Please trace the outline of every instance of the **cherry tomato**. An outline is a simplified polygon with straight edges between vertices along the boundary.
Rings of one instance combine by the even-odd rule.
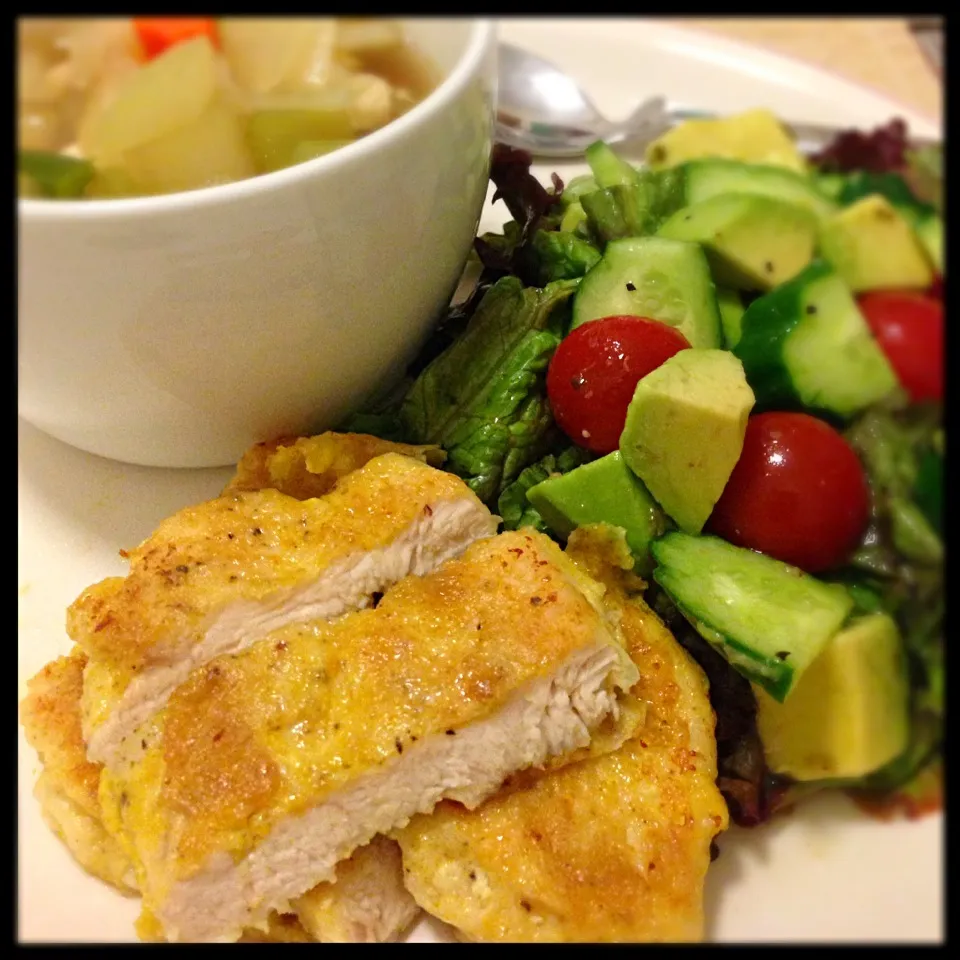
[[[914,402],[929,400],[942,401],[944,389],[944,318],[942,301],[923,294],[909,291],[886,291],[863,294],[858,299],[858,304],[869,326],[897,374],[900,381]]]
[[[577,444],[600,454],[617,451],[627,412],[638,381],[679,351],[690,347],[685,337],[672,327],[654,320],[631,316],[612,316],[584,324],[573,331],[560,343],[549,366],[546,382],[548,395],[557,424]]]
[[[736,545],[756,550],[812,573],[834,568],[843,563],[857,546],[869,522],[869,498],[866,476],[858,457],[843,437],[824,421],[802,413],[768,412],[749,417],[742,453],[708,523],[710,531]]]
[[[939,274],[936,274],[933,282],[926,292],[931,297],[942,302],[944,289],[943,277]]]

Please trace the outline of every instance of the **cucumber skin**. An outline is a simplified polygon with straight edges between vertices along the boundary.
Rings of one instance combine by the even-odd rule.
[[[794,683],[794,669],[788,662],[774,658],[761,656],[735,639],[725,635],[697,618],[674,600],[675,606],[701,637],[713,646],[735,670],[751,682],[761,687],[778,702],[784,702]],[[662,586],[657,578],[655,569],[653,577]]]
[[[840,206],[809,178],[795,171],[765,164],[747,163],[726,158],[703,158],[688,161],[672,168],[683,181],[683,206],[692,205],[720,194],[741,192],[768,196],[808,209],[820,223],[836,212]],[[717,189],[716,180],[722,185]]]
[[[699,244],[687,244],[681,241],[652,238],[624,237],[623,242],[678,244],[687,247],[700,264],[702,273],[709,290],[707,310],[712,309],[712,317],[701,317],[701,326],[694,325],[694,329],[685,329],[680,326],[673,327],[685,336],[693,348],[722,348],[723,336],[719,309],[716,299],[716,289],[711,277],[706,256]],[[610,263],[611,251],[607,251],[598,263],[593,266],[583,280],[574,301],[571,331],[584,324],[611,314],[623,314],[632,315],[631,309],[618,307],[606,312],[585,311],[591,315],[584,317],[584,297],[591,299],[591,289],[599,278],[610,272],[616,274],[618,268]],[[654,315],[650,319],[661,319]]]
[[[732,351],[740,338],[742,321],[745,311],[739,291],[732,288],[716,287],[716,293],[718,309],[720,317],[724,348]]]
[[[654,561],[653,579],[668,595],[678,610],[700,635],[720,653],[736,671],[762,688],[780,703],[784,702],[797,678],[795,667],[789,659],[781,660],[775,656],[769,656],[726,634],[696,614],[678,599],[677,581],[692,576],[688,570],[685,574],[676,564],[664,564],[661,550],[673,539],[682,538],[691,541],[701,538],[673,531],[651,540],[650,551]],[[769,557],[763,557],[771,564],[786,571],[801,572]],[[844,618],[848,618],[853,607],[853,601],[848,592],[848,604]],[[720,541],[729,549],[742,550],[724,541]],[[708,535],[705,540],[721,540]],[[808,580],[817,579],[804,575]]]
[[[782,345],[802,320],[801,303],[804,287],[833,273],[832,267],[824,261],[814,261],[796,277],[758,299],[747,308],[742,318],[740,339],[732,350],[744,366],[745,373],[756,398],[755,412],[771,409],[802,410],[835,423],[839,423],[843,420],[828,409],[806,405],[795,389],[791,375],[782,357]],[[759,309],[753,309],[762,300]]]
[[[565,209],[575,203],[579,203],[584,195],[600,188],[592,174],[583,174],[572,178],[565,188],[561,196],[561,203]]]
[[[913,226],[915,232],[935,272],[942,275],[944,271],[943,251],[944,235],[944,224],[942,219],[937,213],[931,213],[919,218]]]
[[[609,145],[602,141],[596,141],[588,146],[585,151],[585,157],[595,180],[599,187],[606,188],[621,184],[626,185],[636,182],[640,175],[638,170],[626,160],[615,153]]]
[[[794,409],[805,411],[840,427],[869,405],[878,402],[898,388],[896,374],[859,311],[854,295],[829,263],[817,259],[795,277],[753,302],[743,316],[741,338],[733,352],[741,361],[756,398],[756,409]],[[811,309],[809,298],[813,287],[822,288],[815,295],[834,301],[836,331],[825,327],[821,318],[834,316],[828,312],[808,321],[820,329],[815,344],[809,341],[807,309]],[[851,334],[861,343],[852,354],[842,349],[844,335]],[[802,335],[803,354],[796,354],[794,336]],[[832,370],[829,379],[821,378],[824,365]]]
[[[660,573],[660,566],[654,566],[653,580],[667,592],[677,609],[698,633],[739,673],[751,682],[760,686],[778,702],[783,702],[794,683],[794,670],[790,662],[760,655],[740,642],[724,634],[699,618],[677,600],[669,586],[669,578]],[[651,552],[655,554],[656,539],[651,545]]]

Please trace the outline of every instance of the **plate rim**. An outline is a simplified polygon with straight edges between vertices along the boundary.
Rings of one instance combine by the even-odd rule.
[[[799,78],[821,84],[825,83],[866,100],[873,101],[873,111],[880,113],[901,114],[910,127],[916,126],[920,136],[943,136],[943,117],[934,118],[874,87],[797,56],[779,52],[742,40],[729,37],[693,27],[681,27],[657,17],[638,17],[626,18],[611,16],[578,18],[564,17],[531,18],[527,17],[501,17],[496,20],[497,29],[518,25],[522,27],[575,20],[578,29],[599,33],[615,28],[631,32],[641,28],[662,39],[740,57],[744,61],[786,70]],[[787,118],[807,121],[814,118]]]
[[[818,86],[827,83],[834,89],[854,92],[858,104],[871,105],[865,111],[890,114],[899,113],[913,126],[915,121],[919,130],[937,130],[935,123],[928,117],[899,103],[888,95],[868,86],[833,73],[828,69],[747,43],[704,31],[665,23],[655,18],[630,18],[628,22],[614,18],[590,18],[582,19],[558,17],[550,17],[545,21],[575,20],[578,29],[597,30],[598,38],[602,36],[598,28],[602,25],[604,32],[623,23],[629,23],[632,29],[643,27],[655,36],[682,41],[694,47],[711,48],[753,60],[758,58],[774,68],[782,67],[795,76],[811,78]],[[35,774],[27,783],[18,785],[18,804],[26,800],[33,803],[32,786],[35,779]],[[18,539],[25,534],[29,537],[30,517],[22,514],[18,502]],[[26,757],[18,757],[18,762],[32,767],[36,765],[34,750],[30,748]],[[84,882],[107,887],[95,878],[82,873],[77,874]],[[30,837],[18,837],[18,861],[22,847],[30,843]],[[19,929],[23,902],[18,889],[17,905]],[[940,901],[941,927],[945,922],[945,903]],[[22,863],[18,863],[18,888],[21,884]],[[942,834],[946,819],[940,814],[940,829]],[[508,19],[498,18],[497,26],[505,25]],[[89,562],[79,556],[76,561],[80,564]],[[542,19],[528,21],[532,24],[543,23]],[[44,942],[33,939],[24,942]],[[18,750],[23,747],[22,740],[18,745]],[[941,857],[945,852],[945,848],[940,849]],[[22,727],[18,731],[22,739]],[[18,489],[18,500],[22,491]],[[129,934],[133,937],[132,926]],[[860,110],[858,105],[853,111]],[[133,939],[126,942],[137,942]],[[193,473],[197,471],[183,471]]]

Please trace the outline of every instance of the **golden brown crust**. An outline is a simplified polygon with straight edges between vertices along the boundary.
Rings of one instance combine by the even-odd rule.
[[[190,876],[212,852],[229,848],[236,856],[251,848],[282,818],[302,812],[424,738],[455,730],[491,715],[531,682],[551,674],[573,654],[617,641],[603,614],[586,597],[575,577],[583,577],[548,538],[526,530],[476,542],[461,556],[425,577],[408,577],[390,590],[377,607],[351,614],[336,622],[284,628],[240,655],[218,658],[178,689],[157,721],[164,731],[138,764],[116,774],[119,788],[130,798],[122,816],[130,835],[164,845],[157,835],[169,835],[173,848],[158,869],[178,878]],[[258,809],[241,837],[236,832],[236,818]],[[283,771],[279,786],[273,778],[275,770]]]
[[[300,501],[272,489],[231,494],[185,509],[163,522],[149,539],[129,553],[130,571],[126,578],[112,578],[86,589],[68,610],[67,631],[92,659],[107,662],[122,688],[141,670],[175,659],[184,646],[201,640],[207,618],[236,599],[260,600],[276,592],[314,579],[336,560],[389,544],[419,517],[424,502],[474,497],[462,480],[397,454],[386,454],[348,476],[327,497]]]
[[[126,893],[134,892],[132,865],[118,843],[104,829],[98,794],[101,766],[87,761],[81,729],[80,701],[86,656],[76,647],[71,654],[52,661],[28,682],[28,693],[19,707],[26,740],[37,752],[44,767],[34,791],[46,823],[63,841],[79,864],[89,872]]]
[[[212,664],[203,670],[177,696],[179,709],[170,711],[166,724],[163,755],[166,773],[161,790],[162,801],[173,811],[189,820],[190,829],[185,831],[181,846],[182,856],[203,858],[208,850],[208,839],[219,831],[227,833],[243,829],[252,816],[269,805],[282,782],[281,772],[268,751],[258,742],[241,700],[245,692],[239,672],[230,668],[229,660],[222,665]]]
[[[499,941],[696,941],[702,937],[702,895],[711,839],[727,825],[727,810],[717,789],[714,720],[703,675],[646,604],[612,592],[607,601],[620,608],[623,634],[641,677],[630,692],[648,704],[641,733],[614,753],[546,774],[527,773],[472,813],[451,802],[443,802],[432,815],[418,817],[396,835],[402,846],[406,884],[424,909],[458,928],[466,938]]]
[[[264,931],[253,929],[246,930],[238,942],[243,943],[310,943],[315,941],[303,926],[295,914],[280,914],[272,913],[268,919],[268,929]]]
[[[61,778],[73,801],[90,814],[99,814],[97,793],[101,765],[87,762],[81,728],[79,710],[86,656],[76,648],[70,655],[60,657],[48,664],[27,683],[28,693],[20,707],[21,720],[27,741],[37,752],[46,770]]]
[[[27,740],[37,751],[44,766],[35,791],[47,824],[63,839],[80,866],[126,893],[135,893],[132,866],[125,852],[105,828],[98,793],[102,765],[88,762],[82,734],[81,702],[87,656],[78,645],[71,654],[51,662],[28,683],[28,694],[20,708]],[[300,438],[258,445],[246,454],[229,489],[277,488],[288,496],[304,499],[328,492],[345,474],[390,451],[434,465],[442,461],[440,448],[401,446],[361,436],[325,434],[318,438]],[[210,800],[214,795],[221,804],[233,792],[241,799],[225,808],[238,824],[249,814],[251,801],[263,800],[271,791],[276,777],[275,767],[235,764],[231,767],[252,773],[253,781],[212,783],[209,774],[170,785],[171,802],[201,820],[212,815]],[[138,597],[137,585],[122,577],[112,577],[87,588],[67,613],[70,633],[102,632],[116,626],[116,614]],[[300,899],[309,911],[317,939],[333,940],[344,925],[335,884],[323,884]],[[222,692],[210,703],[209,720],[221,726],[225,734],[216,745],[219,760],[232,754],[235,761],[254,747],[248,731],[231,715],[229,697]],[[293,914],[270,915],[268,931],[246,931],[242,942],[312,942],[313,938]],[[213,743],[186,729],[173,739],[196,756],[202,770]],[[338,878],[350,878],[368,858],[349,859],[338,867]],[[148,918],[139,926],[145,939],[163,939],[159,929],[154,930]],[[451,478],[441,481],[456,493],[466,492],[459,482]],[[94,697],[115,693],[109,689],[86,691]],[[98,680],[111,681],[109,673],[98,676]]]
[[[241,458],[235,474],[222,493],[274,488],[299,500],[322,496],[330,492],[341,478],[363,466],[372,459],[387,453],[396,453],[417,459],[432,466],[440,466],[446,458],[440,447],[395,443],[364,434],[326,432],[317,436],[305,437],[286,437],[254,445]]]

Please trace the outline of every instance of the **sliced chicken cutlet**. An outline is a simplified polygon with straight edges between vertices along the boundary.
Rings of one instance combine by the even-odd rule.
[[[88,762],[81,733],[80,699],[85,655],[76,647],[72,653],[50,663],[28,682],[28,693],[21,705],[21,717],[28,743],[38,752],[43,768],[34,791],[45,820],[82,868],[128,895],[138,892],[133,864],[119,842],[104,827],[98,791],[102,765]],[[243,939],[277,942],[378,942],[396,939],[421,911],[403,885],[399,849],[395,842],[380,836],[337,865],[336,882],[320,884],[292,903],[292,915],[271,915],[267,932],[247,931]]]
[[[716,786],[715,724],[704,675],[646,604],[610,589],[607,601],[619,607],[626,646],[640,673],[632,692],[649,704],[642,730],[616,752],[550,773],[517,778],[517,784],[472,811],[448,800],[395,834],[402,846],[406,886],[425,910],[457,928],[465,939],[488,941],[652,942],[697,941],[703,937],[703,886],[713,838],[727,826],[728,812]]]
[[[393,841],[381,835],[337,865],[335,882],[319,884],[292,902],[288,913],[271,912],[261,926],[245,928],[238,942],[288,942],[371,943],[395,941],[422,911],[403,885],[399,846]],[[156,942],[165,940],[162,926],[153,915],[145,912],[136,924],[141,939]]]
[[[158,919],[168,940],[235,940],[245,927],[262,925],[272,911],[289,912],[291,902],[318,883],[333,880],[335,865],[377,834],[389,832],[448,796],[473,808],[491,794],[510,773],[588,745],[592,731],[617,710],[619,693],[638,677],[601,602],[603,588],[571,563],[549,539],[531,531],[482,540],[429,575],[403,579],[374,608],[353,613],[336,622],[288,625],[240,655],[220,657],[194,673],[170,698],[167,708],[141,729],[143,757],[104,771],[100,790],[108,828],[122,839],[134,859],[147,910]]]
[[[497,521],[461,480],[408,457],[386,453],[345,477],[324,497],[301,501],[271,489],[233,493],[184,510],[162,523],[153,536],[129,554],[130,572],[125,578],[111,578],[87,589],[68,610],[67,631],[89,656],[84,685],[84,734],[91,761],[115,762],[131,733],[157,710],[192,671],[215,657],[238,652],[284,625],[332,618],[370,603],[373,596],[409,574],[424,574],[477,539],[495,534]]]
[[[291,908],[310,937],[315,941],[331,943],[373,943],[395,941],[422,911],[403,884],[401,853],[396,842],[384,836],[376,836],[370,843],[355,850],[351,857],[336,866],[336,882],[319,884],[303,895],[292,901]]]
[[[430,445],[419,446],[392,442],[364,434],[326,432],[317,436],[284,438],[254,445],[242,457],[223,494],[271,488],[299,499],[307,499],[322,496],[330,492],[341,478],[363,466],[373,458],[389,453],[399,453],[438,468],[447,456],[440,446]]]
[[[74,858],[85,870],[127,894],[135,893],[138,888],[131,861],[118,841],[106,831],[102,821],[98,791],[101,766],[87,760],[81,728],[80,704],[85,656],[75,647],[73,654],[53,660],[28,682],[28,692],[20,706],[20,716],[27,742],[35,749],[43,767],[34,789],[45,823],[64,843]]]

